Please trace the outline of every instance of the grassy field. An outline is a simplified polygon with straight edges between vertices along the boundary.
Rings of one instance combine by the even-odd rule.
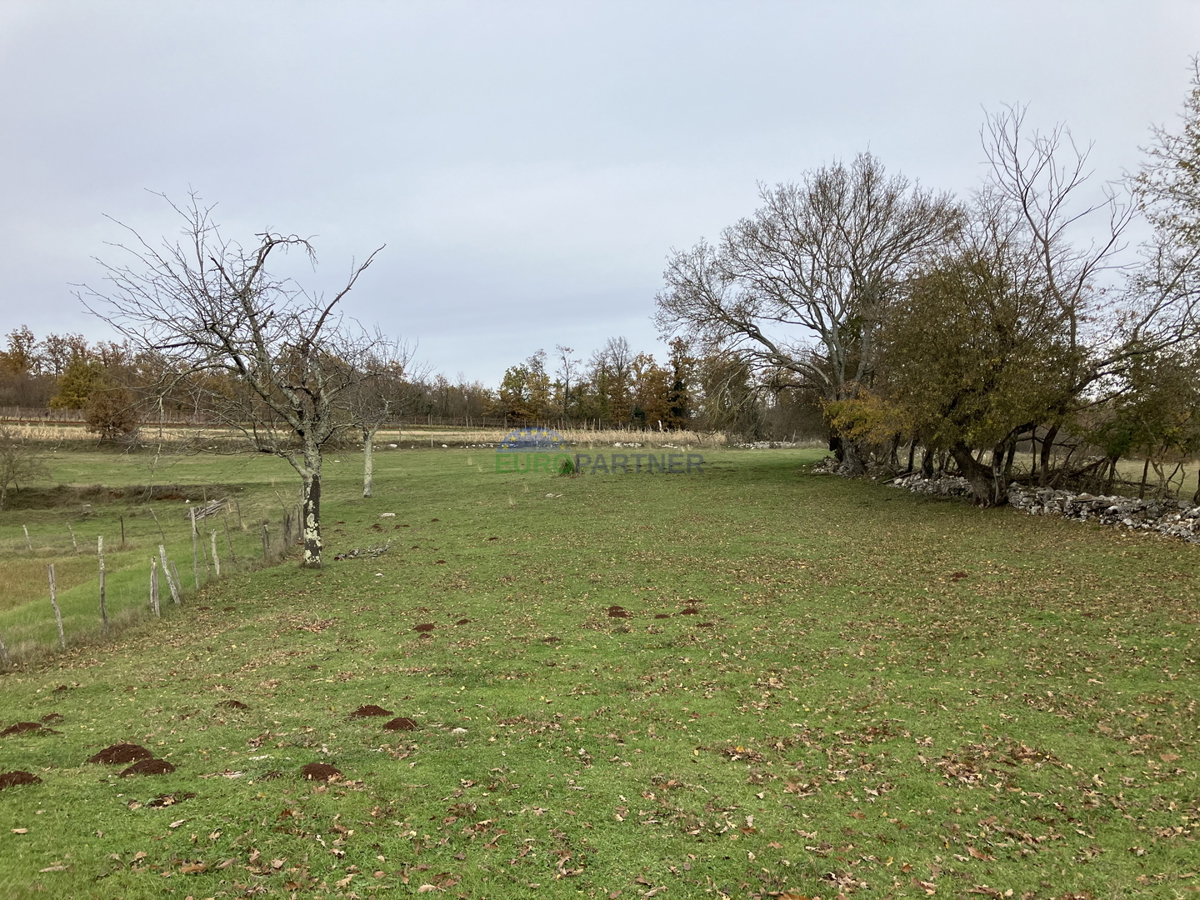
[[[0,790],[0,895],[63,897],[406,896],[419,893],[470,898],[1190,897],[1200,888],[1197,605],[1200,547],[1096,527],[930,500],[886,487],[806,473],[819,451],[708,452],[702,475],[499,475],[487,450],[381,452],[375,499],[363,501],[356,457],[328,465],[324,516],[329,564],[318,574],[287,565],[223,577],[154,620],[136,611],[110,640],[79,638],[66,653],[28,663],[0,679],[0,727],[47,720],[47,727],[0,736],[0,772],[27,770],[42,781]],[[167,482],[237,486],[244,515],[264,515],[294,493],[288,471],[271,460],[192,457]],[[26,519],[39,554],[67,553],[66,509],[0,513],[5,569],[23,558]],[[77,484],[147,484],[138,459],[71,455],[55,464]],[[87,763],[94,753],[129,741],[177,767],[170,774],[118,777],[124,766]],[[46,619],[48,601],[32,599],[0,611],[0,635],[17,627],[35,604]],[[95,505],[86,521],[111,523],[142,508],[125,500]],[[380,558],[333,561],[333,554],[392,542]],[[300,768],[318,762],[338,768],[334,782],[304,780]],[[177,513],[179,570],[191,569],[185,521]],[[140,513],[131,543],[153,542],[153,521]],[[373,704],[387,716],[353,716]]]

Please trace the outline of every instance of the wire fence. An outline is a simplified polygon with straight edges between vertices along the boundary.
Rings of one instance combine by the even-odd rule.
[[[7,609],[0,606],[0,667],[7,668],[31,658],[104,639],[132,623],[186,609],[211,583],[234,574],[275,565],[294,555],[302,539],[300,506],[246,521],[237,500],[222,499],[188,507],[184,529],[175,521],[163,522],[154,508],[144,508],[136,536],[126,534],[126,516],[104,523],[108,532],[84,536],[70,523],[35,523],[32,532],[28,524],[0,543],[0,577],[6,585]]]

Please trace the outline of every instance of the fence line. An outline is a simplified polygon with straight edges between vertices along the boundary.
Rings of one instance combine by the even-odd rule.
[[[285,510],[278,531],[271,527],[271,518],[262,524],[262,558],[256,561],[252,555],[239,564],[227,517],[223,521],[229,556],[223,567],[218,545],[218,529],[211,528],[207,542],[200,538],[196,510],[191,508],[188,515],[192,536],[194,588],[186,591],[179,577],[176,562],[172,559],[165,540],[149,556],[149,610],[157,618],[162,618],[159,584],[165,577],[174,604],[183,608],[185,599],[194,591],[198,592],[214,580],[241,570],[272,566],[288,558],[299,538],[298,513],[293,509]],[[109,574],[103,535],[97,535],[97,582],[99,601],[99,633],[105,637],[110,635],[113,623],[109,614]],[[67,649],[67,631],[59,598],[54,563],[46,567],[50,597],[60,651]],[[8,669],[13,663],[10,647],[0,634],[0,668]],[[67,610],[77,624],[80,614],[78,601],[72,601]],[[78,553],[78,538],[71,529],[71,546],[62,551],[69,554]],[[145,590],[143,581],[141,591],[125,586],[117,596],[128,598]],[[44,638],[33,636],[32,647],[45,647]],[[125,608],[132,610],[145,608],[143,599]],[[26,546],[32,549],[31,536],[25,526]],[[76,623],[72,634],[86,633],[88,626],[81,629]],[[14,651],[31,644],[18,639]],[[121,572],[137,571],[140,565],[117,570]],[[95,616],[94,593],[89,616]],[[37,616],[30,626],[36,630],[42,627],[37,625]],[[201,576],[200,556],[204,556],[204,570]]]

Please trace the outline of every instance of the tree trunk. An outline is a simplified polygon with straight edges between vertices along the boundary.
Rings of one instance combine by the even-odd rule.
[[[1057,435],[1059,428],[1058,424],[1054,424],[1049,426],[1042,442],[1040,457],[1039,479],[1038,480],[1039,486],[1045,487],[1048,483],[1051,455],[1053,451],[1054,441]]]
[[[977,461],[971,450],[965,443],[960,442],[951,447],[951,454],[957,464],[962,475],[970,483],[976,505],[986,507],[1001,506],[1007,503],[1007,486],[996,467],[985,465]],[[993,454],[994,459],[1000,454]]]
[[[917,440],[914,436],[909,445],[906,474],[912,474],[914,470],[915,456]]]
[[[860,456],[859,448],[853,440],[841,439],[841,463],[837,470],[837,474],[846,477],[860,477],[866,474],[866,467]]]
[[[302,568],[322,568],[322,546],[320,530],[320,507],[321,485],[320,464],[319,457],[316,466],[309,468],[303,478],[303,551]]]
[[[920,473],[924,479],[932,479],[934,475],[934,451],[929,447],[923,449]]]
[[[363,428],[364,454],[364,469],[363,498],[372,498],[373,480],[373,440],[375,429],[371,428]]]

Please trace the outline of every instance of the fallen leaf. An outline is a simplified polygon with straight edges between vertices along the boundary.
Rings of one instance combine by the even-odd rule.
[[[180,819],[182,820],[177,820],[169,824],[169,828],[174,829],[179,827],[187,821],[186,819]]]
[[[14,828],[10,830],[14,834],[27,834],[29,830],[28,828]]]
[[[206,871],[208,867],[203,863],[190,863],[182,866],[180,870],[181,874],[195,874]]]

